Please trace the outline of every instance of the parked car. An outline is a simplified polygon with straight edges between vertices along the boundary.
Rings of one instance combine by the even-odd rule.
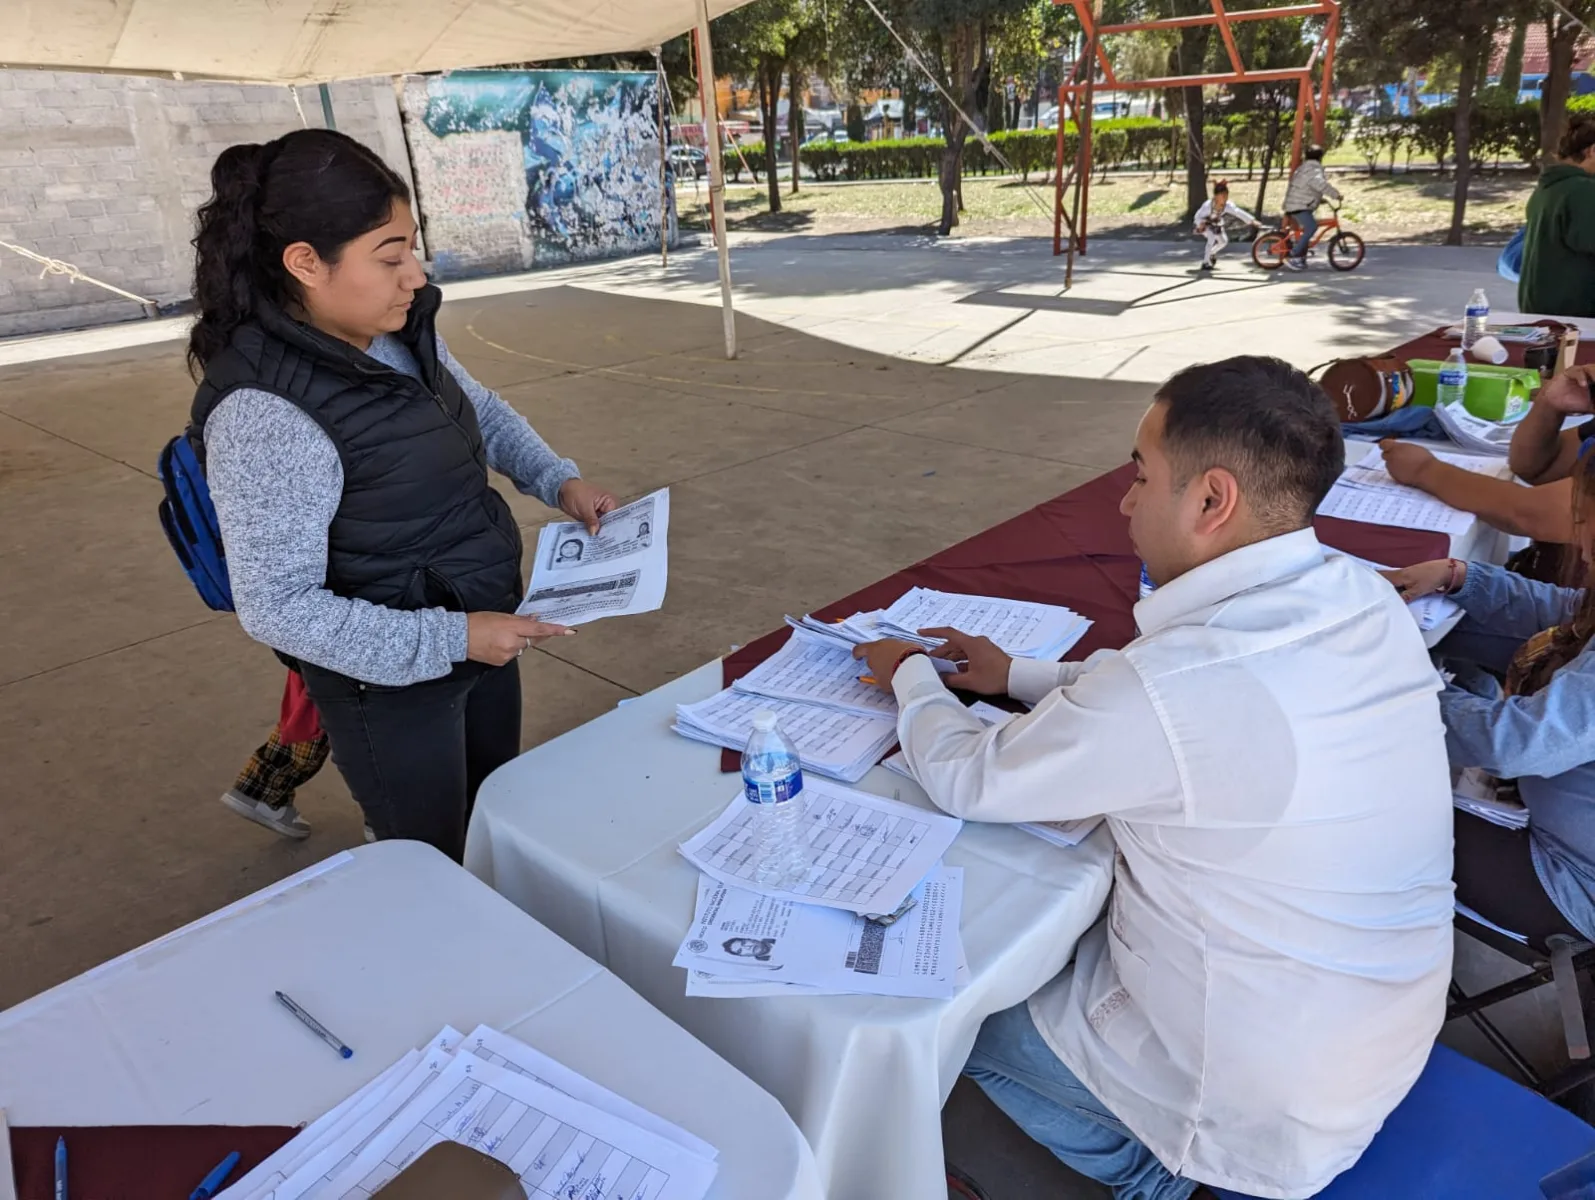
[[[670,146],[669,152],[671,164],[677,175],[703,179],[708,173],[707,157],[703,150],[692,146],[678,143]]]

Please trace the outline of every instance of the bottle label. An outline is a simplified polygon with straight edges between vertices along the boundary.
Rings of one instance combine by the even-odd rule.
[[[1489,309],[1487,305],[1477,306],[1471,304],[1466,307],[1465,312],[1466,317],[1470,318],[1479,317],[1488,317]]]
[[[755,804],[767,804],[784,802],[797,796],[803,790],[803,776],[800,768],[785,776],[770,780],[757,781],[744,777],[745,794],[748,801]]]
[[[1443,370],[1439,372],[1438,381],[1440,387],[1465,387],[1467,378],[1466,370]]]

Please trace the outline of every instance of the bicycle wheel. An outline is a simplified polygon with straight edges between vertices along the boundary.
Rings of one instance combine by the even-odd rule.
[[[1265,270],[1273,270],[1281,267],[1290,248],[1291,240],[1283,231],[1276,229],[1261,233],[1253,242],[1251,248],[1251,255],[1255,265]]]
[[[1327,253],[1331,267],[1338,271],[1349,271],[1355,269],[1363,261],[1365,254],[1365,246],[1363,241],[1357,234],[1343,231],[1338,233],[1330,240]]]

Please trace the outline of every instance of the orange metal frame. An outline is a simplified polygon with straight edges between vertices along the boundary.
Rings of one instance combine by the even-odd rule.
[[[1070,276],[1074,253],[1085,253],[1091,168],[1093,99],[1099,71],[1085,68],[1094,62],[1100,70],[1102,86],[1113,91],[1131,91],[1228,84],[1249,84],[1296,81],[1298,90],[1291,156],[1291,170],[1300,164],[1305,118],[1311,113],[1314,140],[1322,143],[1330,100],[1335,49],[1340,25],[1340,0],[1320,0],[1277,7],[1227,11],[1223,0],[1210,0],[1211,13],[1118,24],[1099,24],[1101,0],[1054,0],[1054,4],[1071,4],[1082,27],[1086,49],[1074,69],[1071,79],[1060,86],[1054,230],[1054,255],[1064,253],[1063,226],[1069,225]],[[1125,81],[1118,80],[1101,42],[1104,36],[1142,31],[1165,31],[1200,25],[1217,25],[1232,71]],[[1238,22],[1316,16],[1327,20],[1304,67],[1249,71],[1242,61],[1231,26]],[[1067,180],[1062,169],[1066,115],[1071,115],[1079,132],[1079,148]],[[1064,211],[1064,191],[1073,183],[1075,191],[1072,215]],[[1320,77],[1315,90],[1313,72],[1321,65]]]

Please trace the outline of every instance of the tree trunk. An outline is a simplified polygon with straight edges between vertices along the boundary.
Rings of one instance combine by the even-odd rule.
[[[1262,175],[1253,212],[1261,220],[1265,209],[1266,193],[1282,124],[1281,117],[1281,102],[1277,91],[1270,89],[1269,100],[1269,123],[1262,164]]]
[[[1470,139],[1470,117],[1482,59],[1489,53],[1492,43],[1491,28],[1476,33],[1464,47],[1457,90],[1453,136],[1456,165],[1456,173],[1451,224],[1445,244],[1458,246],[1462,244],[1468,189],[1471,172]]]
[[[1514,102],[1521,88],[1526,35],[1531,17],[1526,13],[1517,18],[1504,57],[1499,86],[1507,98]]]
[[[937,231],[946,237],[959,222],[962,155],[969,131],[961,117],[944,101],[944,149],[939,174],[939,182],[942,195],[942,217]],[[947,41],[951,81],[965,111],[973,116],[979,111],[977,92],[979,82],[978,63],[978,30],[973,23],[965,22],[954,27]]]
[[[1580,32],[1579,26],[1559,12],[1546,19],[1546,28],[1549,60],[1540,103],[1540,137],[1542,162],[1548,165],[1556,159],[1557,146],[1566,127],[1568,98],[1571,92],[1574,51]]]
[[[768,58],[761,61],[757,73],[758,78],[765,154],[764,159],[770,213],[780,213],[782,209],[777,167],[777,135],[776,131],[777,109],[781,78],[780,64]]]
[[[1187,220],[1193,219],[1196,211],[1207,199],[1207,178],[1204,143],[1205,102],[1201,86],[1181,88],[1186,128],[1185,162],[1187,174]],[[1187,26],[1180,30],[1177,57],[1180,75],[1200,74],[1204,67],[1211,30],[1211,26]]]
[[[806,133],[806,116],[802,100],[803,93],[806,89],[801,73],[795,63],[789,67],[788,84],[789,107],[788,114],[788,133],[790,141],[791,193],[795,195],[799,192],[800,144]]]
[[[908,65],[905,69],[901,94],[903,106],[902,128],[899,136],[906,138],[916,136],[917,132],[916,98],[914,68]]]

